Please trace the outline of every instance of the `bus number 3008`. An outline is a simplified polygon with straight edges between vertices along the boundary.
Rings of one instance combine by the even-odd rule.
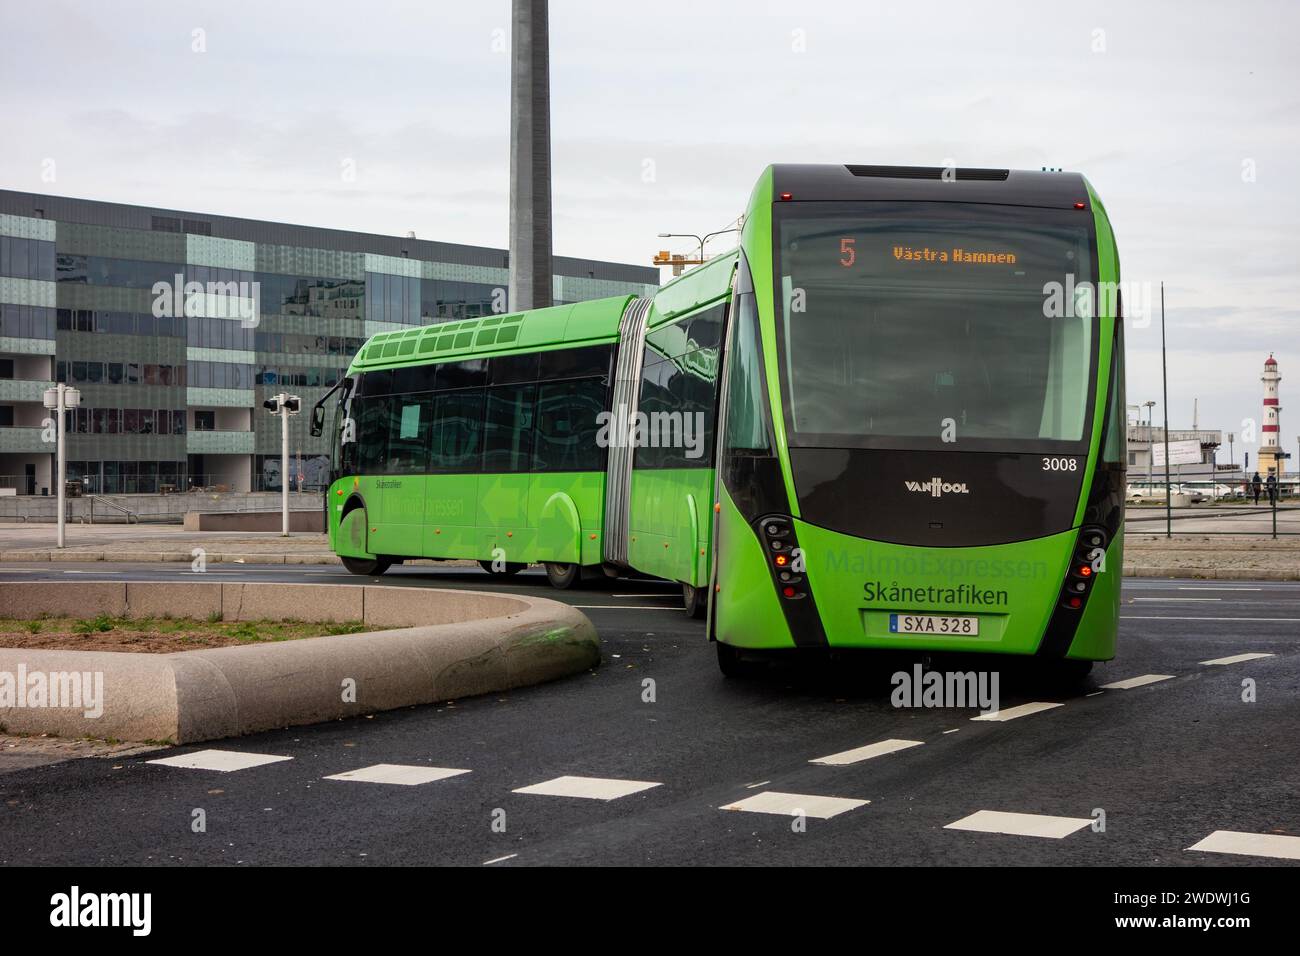
[[[1078,464],[1078,460],[1074,458],[1048,457],[1042,457],[1043,466],[1042,471],[1067,471],[1072,472],[1077,470]]]

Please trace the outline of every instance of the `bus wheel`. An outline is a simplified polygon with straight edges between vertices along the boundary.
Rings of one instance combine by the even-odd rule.
[[[706,617],[708,605],[707,598],[707,590],[703,588],[698,588],[682,582],[682,593],[684,608],[688,616],[695,619],[702,619]]]
[[[556,563],[546,562],[545,568],[549,584],[558,589],[570,589],[575,587],[581,579],[581,570],[579,565],[575,564]]]
[[[506,562],[501,570],[497,570],[493,561],[485,560],[480,560],[479,563],[483,569],[494,576],[501,577],[512,577],[524,569],[527,565],[521,562]]]
[[[717,659],[719,667],[724,676],[728,678],[736,678],[745,676],[749,673],[749,669],[741,659],[738,651],[734,646],[718,641],[716,643]]]
[[[340,556],[343,565],[351,574],[366,576],[375,576],[384,574],[392,565],[391,561],[384,559],[365,559],[352,557]]]

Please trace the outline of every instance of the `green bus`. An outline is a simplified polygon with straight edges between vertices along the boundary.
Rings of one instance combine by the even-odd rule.
[[[330,544],[354,574],[376,574],[408,558],[473,559],[500,576],[540,562],[557,588],[630,572],[679,582],[688,613],[705,618],[724,673],[736,673],[748,657],[776,650],[877,648],[1035,655],[1074,675],[1114,656],[1119,603],[1126,454],[1122,307],[1116,244],[1103,207],[1087,180],[1075,173],[839,165],[774,165],[763,172],[750,197],[738,248],[680,276],[648,299],[623,297],[377,334],[360,350],[343,382],[313,410],[316,433],[334,407],[334,474],[326,496]]]

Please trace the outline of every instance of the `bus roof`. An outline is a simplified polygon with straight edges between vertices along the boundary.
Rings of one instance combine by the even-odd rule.
[[[1085,179],[1080,173],[999,169],[810,164],[776,164],[771,167],[773,196],[788,194],[793,201],[860,200],[986,203],[1071,209],[1079,202],[1088,203],[1089,195]]]
[[[378,333],[372,336],[352,360],[348,373],[484,355],[539,351],[579,344],[601,344],[617,340],[621,316],[635,296],[624,295],[529,311],[495,315]]]

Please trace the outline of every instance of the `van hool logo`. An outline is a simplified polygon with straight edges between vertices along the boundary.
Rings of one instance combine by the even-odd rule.
[[[937,498],[944,494],[969,494],[967,483],[951,483],[943,481],[940,477],[934,477],[926,482],[905,481],[905,486],[908,491],[927,493]]]

